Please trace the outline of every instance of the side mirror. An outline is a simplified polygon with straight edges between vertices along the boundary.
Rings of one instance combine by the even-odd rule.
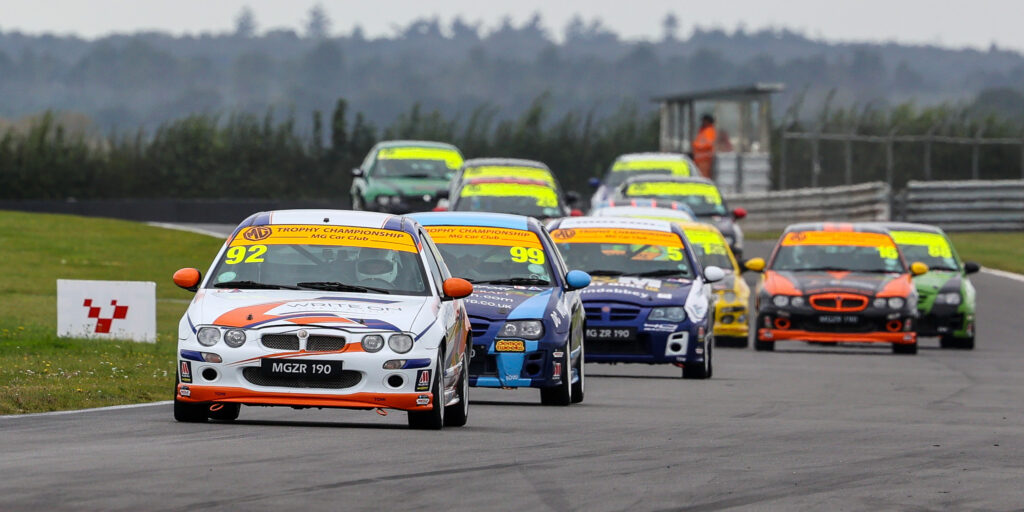
[[[910,270],[912,275],[915,276],[923,275],[929,271],[929,267],[925,263],[919,262],[915,262],[910,265]]]
[[[567,204],[572,205],[576,205],[580,200],[580,195],[576,192],[571,190],[565,192],[565,199]]]
[[[443,282],[443,291],[445,300],[460,299],[470,295],[473,291],[473,285],[467,280],[459,278],[449,278]]]
[[[591,276],[586,272],[578,270],[571,270],[566,275],[567,291],[573,291],[587,287],[591,282]]]
[[[595,177],[593,177],[588,180],[588,185],[592,188],[596,189],[600,187],[602,183],[600,179]]]
[[[964,263],[963,267],[966,274],[971,274],[979,272],[981,269],[981,267],[978,263],[969,261]]]
[[[364,171],[360,168],[353,168],[351,172],[352,176],[357,178],[365,176],[364,175]]]
[[[741,207],[738,207],[732,210],[733,219],[738,220],[742,219],[746,217],[748,213],[746,209]]]
[[[173,274],[173,280],[176,285],[188,291],[195,292],[198,290],[198,286],[201,281],[201,272],[194,268],[181,268]]]
[[[761,272],[765,269],[766,263],[763,258],[753,258],[748,260],[743,263],[743,267],[745,271]]]
[[[724,279],[725,275],[724,271],[720,267],[714,266],[709,266],[704,269],[704,276],[705,280],[709,283],[714,283],[720,281]]]
[[[570,212],[570,216],[575,217],[579,217],[584,216],[584,212],[580,209],[576,208],[573,208]]]

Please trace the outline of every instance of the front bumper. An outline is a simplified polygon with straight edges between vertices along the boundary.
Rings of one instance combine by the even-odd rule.
[[[882,332],[848,333],[774,329],[760,328],[757,333],[758,340],[762,342],[771,342],[795,340],[828,343],[844,343],[842,342],[913,344],[917,343],[917,334],[913,332]]]
[[[920,316],[917,327],[917,331],[920,336],[950,336],[958,338],[969,338],[974,336],[975,314],[959,311],[959,308],[945,307],[935,305],[930,312],[920,311]]]
[[[740,302],[726,303],[720,301],[716,303],[715,312],[714,335],[717,337],[738,337],[747,338],[749,331],[748,313],[749,313],[747,304]]]
[[[672,363],[691,364],[703,364],[705,355],[705,346],[711,337],[701,336],[700,329],[687,322],[672,327],[671,331],[657,331],[645,329],[640,325],[635,339],[617,341],[595,340],[585,339],[586,353],[586,362],[603,363],[637,363],[660,364]],[[588,323],[588,329],[612,329],[626,327],[618,324],[603,325],[595,323]]]
[[[386,196],[392,198],[388,204],[384,205],[380,204],[375,196],[373,201],[366,201],[365,204],[367,210],[371,211],[401,215],[413,213],[432,211],[437,205],[440,191],[415,194],[406,194]]]
[[[515,340],[523,343],[525,350],[521,352],[496,352],[494,340],[473,339],[469,373],[469,386],[500,388],[517,388],[522,387],[543,388],[556,386],[562,383],[562,370],[560,366],[564,361],[565,341]],[[579,352],[578,347],[571,355],[571,360],[575,361]]]

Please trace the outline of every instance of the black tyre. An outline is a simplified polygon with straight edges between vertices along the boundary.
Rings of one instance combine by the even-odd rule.
[[[747,337],[722,337],[716,336],[714,344],[716,347],[739,348],[747,348],[749,344]]]
[[[444,368],[443,364],[444,360],[443,355],[439,355],[431,390],[432,394],[433,408],[428,411],[408,411],[408,424],[410,428],[422,430],[438,430],[443,429],[445,416],[444,390],[442,385]]]
[[[944,336],[940,338],[940,344],[941,348],[945,349],[968,350],[973,350],[975,345],[973,336],[968,338],[957,338],[950,336]]]
[[[682,378],[687,379],[708,379],[712,377],[713,371],[713,364],[712,349],[713,343],[709,343],[706,347],[704,362],[700,365],[685,364],[682,370]]]
[[[176,421],[190,423],[204,423],[208,421],[209,403],[189,403],[180,401],[175,398],[174,405],[174,417]]]
[[[572,384],[571,395],[571,403],[579,403],[583,402],[585,395],[585,354],[583,345],[581,344],[580,354],[575,368],[578,376],[578,381]]]
[[[564,360],[561,366],[561,377],[560,384],[556,386],[547,388],[541,388],[540,392],[541,396],[541,402],[543,405],[560,406],[569,406],[572,402],[572,395],[573,387],[571,382],[571,363],[570,348],[569,343],[563,350]]]
[[[228,404],[216,404],[223,406],[214,411],[213,409],[216,405],[212,406],[208,411],[208,417],[213,420],[222,421],[235,421],[239,416],[241,405],[239,404]]]
[[[909,344],[903,344],[893,343],[892,349],[894,354],[917,354],[918,348],[917,343]]]
[[[469,408],[468,390],[469,390],[468,358],[464,358],[459,381],[456,386],[456,395],[460,401],[455,406],[447,409],[443,420],[446,427],[460,427],[465,426],[468,420]]]
[[[755,339],[754,346],[755,350],[760,351],[775,351],[775,342],[767,342]]]

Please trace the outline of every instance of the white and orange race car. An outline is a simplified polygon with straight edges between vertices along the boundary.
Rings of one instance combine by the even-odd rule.
[[[258,213],[245,220],[228,239],[204,279],[196,268],[181,269],[173,276],[177,285],[198,292],[180,322],[174,412],[177,421],[235,420],[242,405],[405,410],[411,427],[436,429],[466,424],[468,413],[468,343],[471,329],[462,299],[473,291],[470,282],[451,277],[437,249],[422,227],[410,218],[376,213],[321,210],[295,210]]]

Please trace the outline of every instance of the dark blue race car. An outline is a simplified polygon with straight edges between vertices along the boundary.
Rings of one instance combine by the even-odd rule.
[[[579,290],[590,284],[590,276],[582,271],[568,271],[548,232],[536,219],[517,215],[453,212],[416,214],[412,216],[423,225],[437,246],[449,268],[474,284],[473,296],[464,299],[472,327],[472,352],[469,373],[471,386],[510,388],[529,387],[540,388],[542,404],[563,405],[581,402],[584,397],[583,334],[585,317]]]
[[[572,266],[584,269],[593,276],[593,284],[581,293],[586,313],[586,361],[605,363],[670,363],[682,367],[683,378],[710,378],[712,374],[713,318],[713,294],[709,285],[725,277],[721,268],[710,266],[703,269],[678,224],[658,220],[610,217],[588,217],[553,221],[548,227],[566,261]]]

